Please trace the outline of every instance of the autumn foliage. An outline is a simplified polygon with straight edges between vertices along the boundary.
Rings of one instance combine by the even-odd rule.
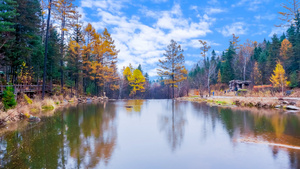
[[[282,93],[283,95],[283,91],[284,87],[288,86],[289,82],[287,81],[287,77],[285,75],[285,71],[282,65],[281,64],[279,60],[276,65],[276,67],[274,71],[272,72],[274,72],[270,79],[270,80],[274,87],[279,87],[282,89]]]

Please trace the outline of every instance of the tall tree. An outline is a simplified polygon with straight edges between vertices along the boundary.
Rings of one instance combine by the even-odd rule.
[[[16,7],[16,12],[20,14],[15,17],[13,21],[14,23],[14,31],[10,33],[14,38],[10,43],[10,47],[5,47],[4,51],[5,53],[7,63],[10,67],[10,73],[12,76],[12,82],[15,82],[17,77],[16,73],[20,67],[23,62],[30,63],[32,53],[36,50],[41,50],[35,45],[41,45],[38,43],[36,41],[40,35],[41,12],[42,13],[40,5],[39,0],[16,0],[17,4],[23,4]]]
[[[80,21],[79,23],[79,19],[81,16],[76,11],[75,17],[76,21],[73,25],[73,30],[74,32],[72,38],[69,42],[69,52],[67,56],[67,61],[68,61],[67,65],[67,69],[69,70],[71,77],[71,79],[73,79],[75,83],[75,89],[78,96],[79,84],[80,77],[82,76],[82,48],[84,44],[84,37],[81,28],[82,27]]]
[[[279,19],[285,22],[288,22],[285,24],[282,23],[282,24],[276,26],[288,26],[293,24],[294,20],[295,19],[297,14],[299,11],[300,5],[300,1],[298,0],[286,0],[287,3],[282,3],[281,6],[286,10],[282,12],[278,12],[280,15]]]
[[[64,66],[63,61],[64,63],[65,49],[64,51],[65,45],[65,32],[68,31],[73,24],[74,19],[76,11],[75,12],[74,0],[57,0],[55,1],[54,2],[55,8],[54,13],[53,13],[55,18],[59,23],[60,24],[59,28],[61,32],[61,48],[60,53],[61,57],[60,62],[61,70],[60,68],[61,74],[61,91],[63,91],[64,81],[64,72],[63,68]]]
[[[259,69],[258,64],[256,61],[253,68],[252,77],[253,81],[255,85],[261,84],[262,82],[262,78],[261,71]]]
[[[1,1],[0,2],[0,50],[7,42],[11,37],[11,36],[10,32],[14,32],[15,30],[13,26],[16,24],[13,22],[14,18],[18,15],[17,12],[16,8],[17,4],[16,1],[12,0],[3,0]]]
[[[254,43],[252,41],[248,40],[243,44],[245,45],[241,45],[241,48],[240,48],[243,58],[243,78],[244,82],[246,80],[246,76],[247,64],[250,58],[253,54],[254,47]]]
[[[45,44],[45,48],[44,63],[43,81],[42,92],[42,99],[44,99],[45,94],[46,78],[47,62],[48,46],[48,39],[49,29],[51,14],[52,0],[49,0],[48,11],[47,26],[46,31]]]
[[[173,40],[172,39],[170,45],[168,45],[166,50],[164,54],[165,59],[163,60],[159,60],[159,64],[157,65],[161,68],[156,70],[158,70],[158,75],[165,78],[163,81],[167,84],[171,85],[172,87],[173,98],[175,98],[174,91],[174,87],[177,87],[176,83],[180,82],[188,78],[184,77],[187,73],[187,69],[186,71],[184,64],[184,59],[183,50],[182,50],[180,45],[179,45]]]
[[[206,55],[209,50],[209,49],[212,47],[208,45],[206,41],[202,40],[199,40],[199,41],[202,46],[200,47],[201,53],[202,57],[203,55],[204,64],[206,61]]]
[[[230,46],[229,47],[224,55],[224,59],[221,66],[222,83],[227,83],[232,80],[233,80],[235,76],[234,75],[233,67],[232,63],[235,55],[236,54],[234,46],[232,42],[230,42]]]

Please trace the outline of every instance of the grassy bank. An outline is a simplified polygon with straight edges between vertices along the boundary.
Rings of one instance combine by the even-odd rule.
[[[248,97],[228,96],[223,96],[209,97],[203,98],[196,96],[189,96],[191,97],[186,97],[178,98],[178,100],[183,100],[197,102],[205,102],[209,104],[217,105],[222,106],[232,106],[247,107],[268,108],[281,108],[286,109],[292,106],[296,107],[300,107],[300,100],[298,99],[295,100],[291,99],[286,100],[282,98],[270,97]]]
[[[18,101],[18,105],[13,108],[7,110],[6,111],[2,105],[1,104],[0,115],[0,126],[4,126],[11,123],[16,122],[22,119],[34,120],[34,119],[38,120],[39,118],[40,117],[44,115],[48,115],[54,112],[57,108],[65,106],[71,104],[76,104],[78,99],[76,97],[70,98],[71,97],[56,96],[48,97],[43,100],[41,98],[37,97],[35,99],[31,99],[27,96],[25,95],[19,100]]]

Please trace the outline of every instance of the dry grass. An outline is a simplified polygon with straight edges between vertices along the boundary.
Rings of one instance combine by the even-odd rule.
[[[289,96],[292,97],[300,97],[300,89],[295,89],[294,92]]]
[[[46,98],[40,103],[42,104],[41,108],[44,110],[52,110],[56,108],[56,104],[54,100],[50,98]]]

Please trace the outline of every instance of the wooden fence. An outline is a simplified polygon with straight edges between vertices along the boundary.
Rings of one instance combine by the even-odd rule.
[[[0,94],[2,94],[5,89],[9,86],[14,88],[14,92],[15,94],[22,93],[37,93],[42,92],[42,85],[0,85]],[[50,86],[46,85],[45,87],[45,91],[47,92],[51,92],[52,90],[52,88]]]

